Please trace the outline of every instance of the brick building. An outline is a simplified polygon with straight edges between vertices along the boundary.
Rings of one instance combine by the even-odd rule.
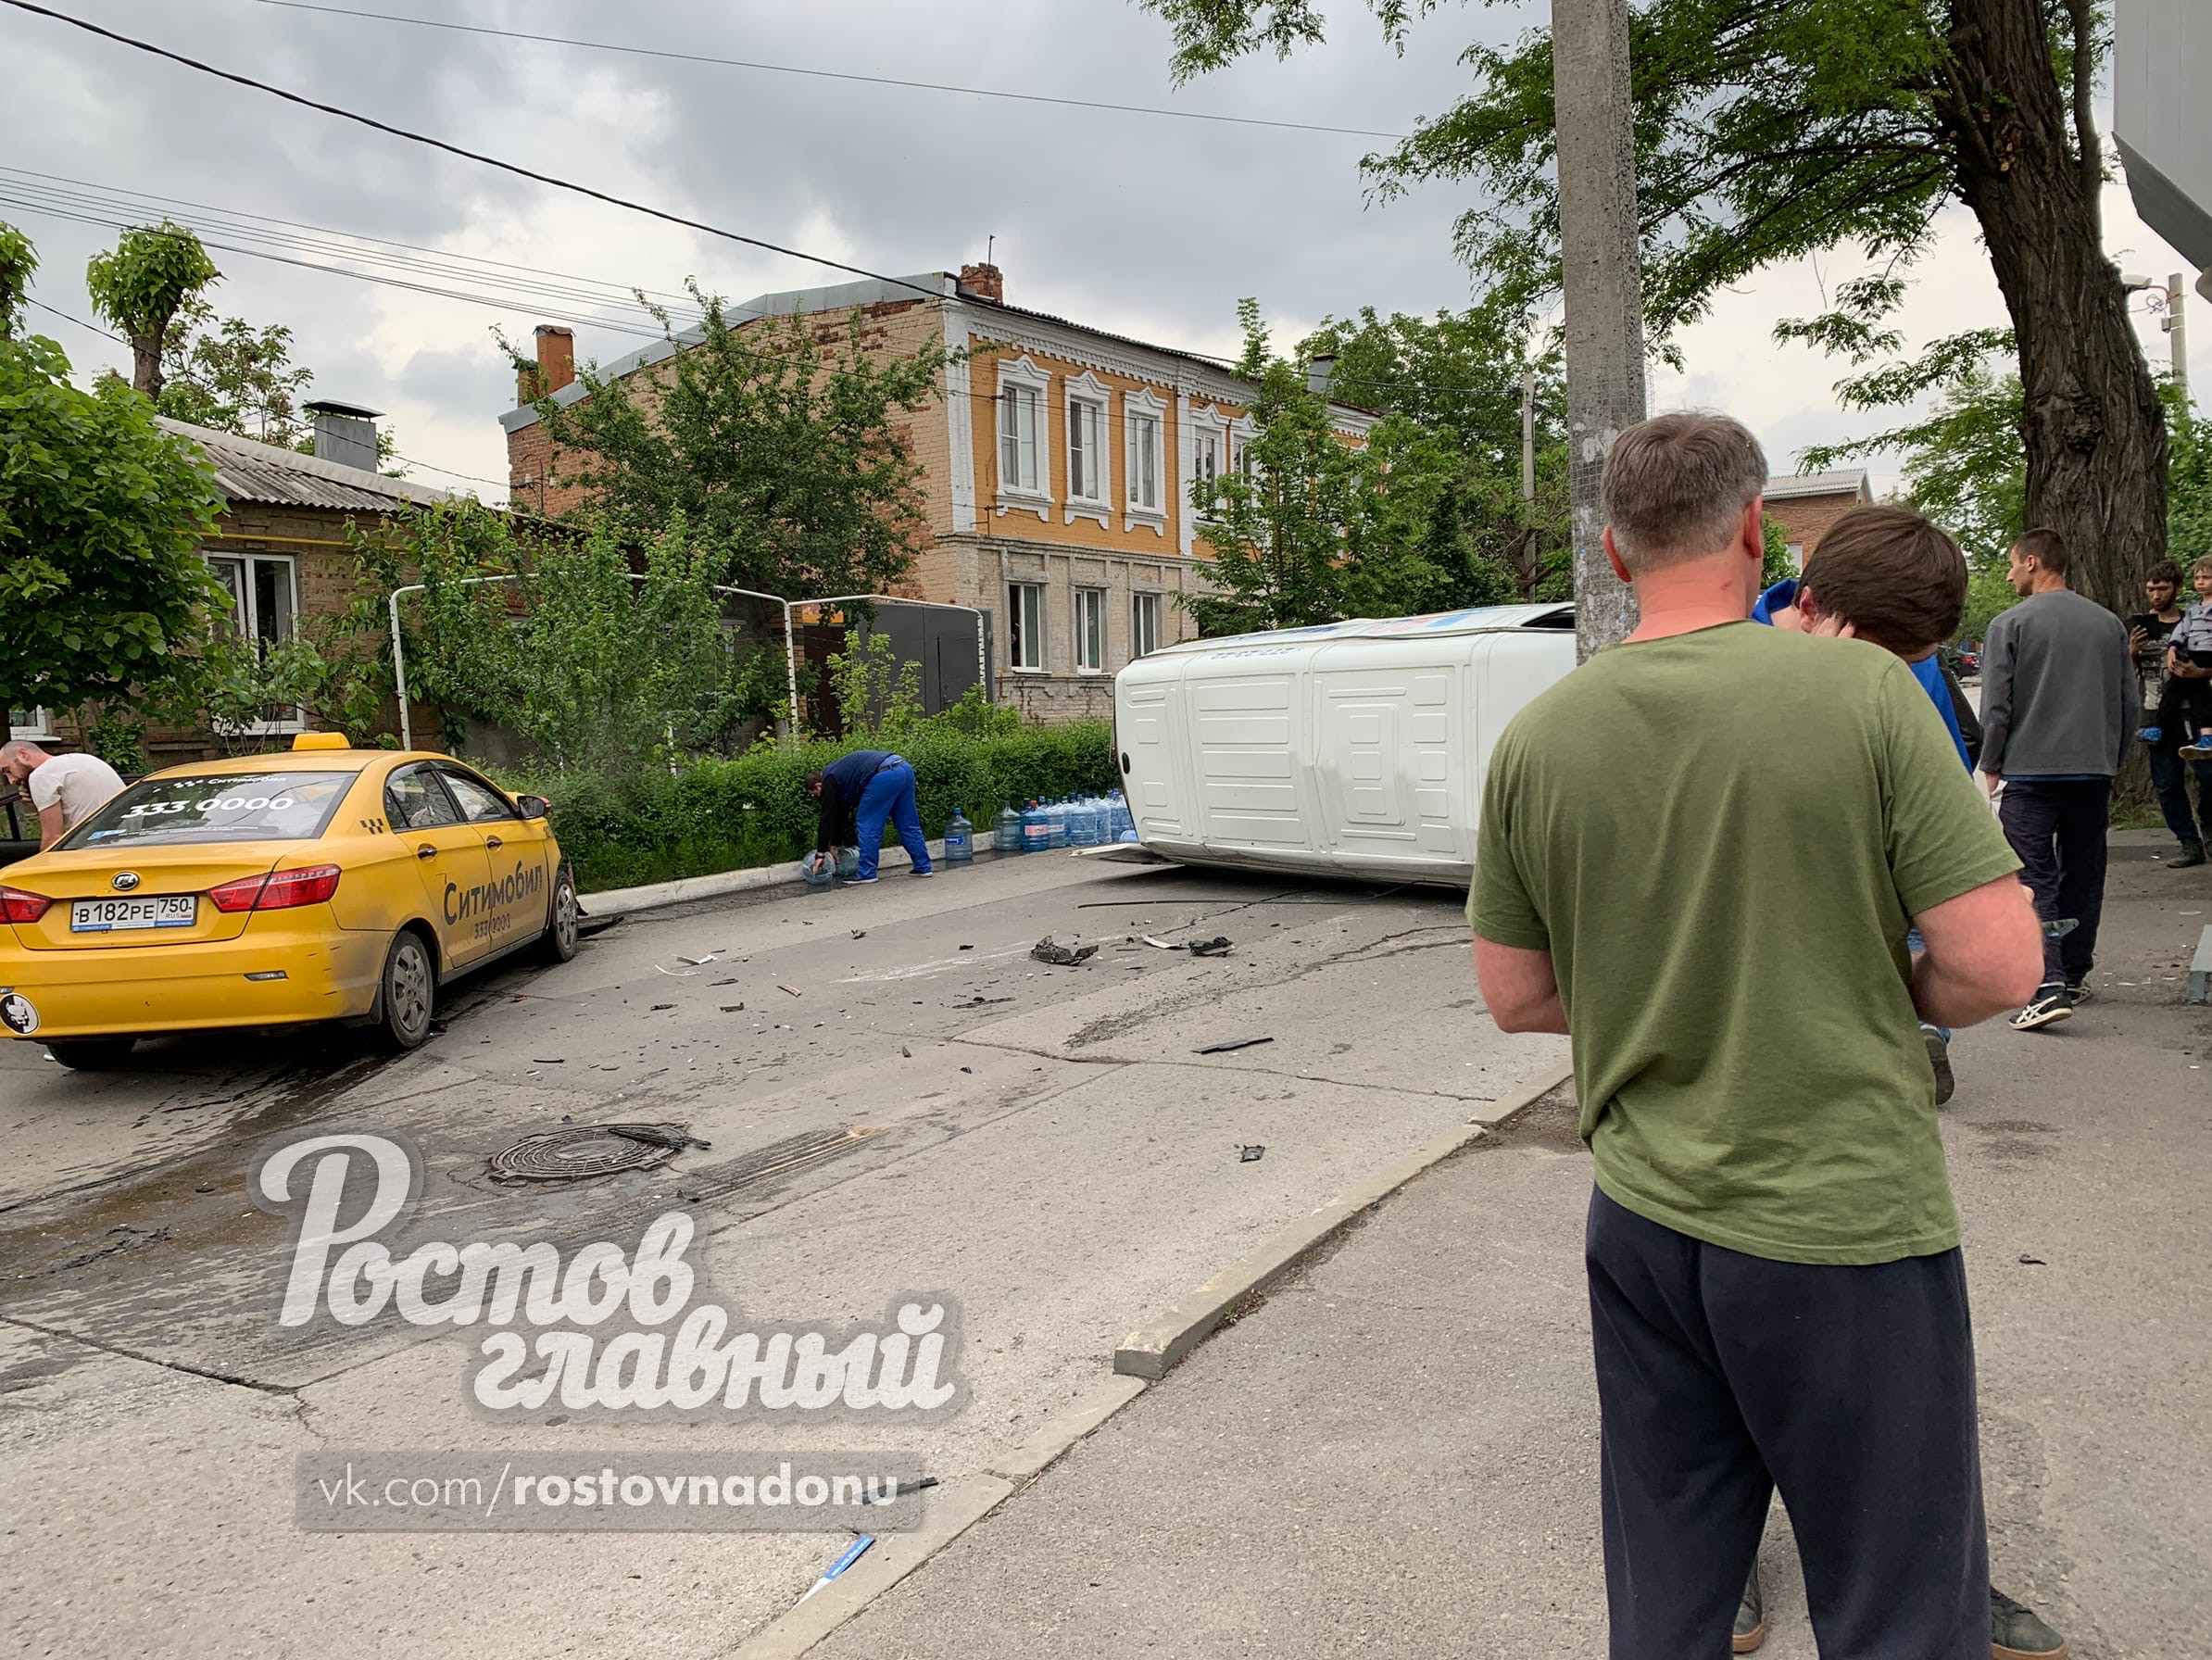
[[[1865,470],[1847,470],[1811,474],[1769,477],[1765,493],[1766,510],[1784,526],[1793,564],[1801,569],[1829,526],[1850,509],[1875,500]]]
[[[921,471],[929,540],[899,590],[906,597],[976,608],[987,612],[998,698],[1039,719],[1110,713],[1112,674],[1134,657],[1196,633],[1177,597],[1203,591],[1212,552],[1188,502],[1192,480],[1234,465],[1253,428],[1245,412],[1252,389],[1213,362],[1005,303],[999,270],[973,264],[955,276],[941,272],[764,296],[732,309],[733,317],[820,317],[824,333],[841,335],[852,312],[861,312],[870,350],[912,354],[938,336],[962,359],[947,368],[938,404],[916,412],[905,433]],[[553,514],[577,503],[530,400],[581,401],[570,330],[540,327],[536,370],[520,376],[519,407],[502,416],[516,507]],[[647,373],[701,334],[654,343],[605,367],[606,377]],[[1376,417],[1339,404],[1331,415],[1348,439],[1364,435]]]
[[[200,547],[232,600],[233,624],[244,637],[272,644],[291,637],[306,617],[344,613],[357,594],[361,564],[348,542],[348,527],[373,529],[392,515],[448,499],[450,493],[376,472],[373,412],[333,404],[308,405],[316,418],[320,455],[312,456],[159,416],[159,426],[194,445],[214,470],[216,485],[224,501],[214,532]],[[82,725],[71,712],[10,710],[10,736],[30,738],[58,751],[82,747]],[[153,727],[145,735],[145,756],[152,768],[207,758],[218,752],[208,730]],[[243,736],[270,738],[269,748],[279,748],[307,726],[296,710],[276,710]],[[333,453],[356,457],[362,466],[323,458]]]

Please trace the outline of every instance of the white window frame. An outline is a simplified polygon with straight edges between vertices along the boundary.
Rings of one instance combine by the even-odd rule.
[[[1257,484],[1263,475],[1263,471],[1251,458],[1251,447],[1257,438],[1257,424],[1250,416],[1240,416],[1227,426],[1231,439],[1227,462],[1249,483]]]
[[[236,563],[241,571],[233,620],[245,640],[258,641],[261,638],[253,569],[257,562],[283,566],[286,572],[293,635],[297,635],[301,616],[299,579],[300,559],[295,555],[219,548],[202,551],[210,567],[219,561]],[[219,728],[224,735],[270,736],[299,734],[308,730],[305,710],[295,707],[288,716],[240,723],[221,723]]]
[[[1159,536],[1165,537],[1168,501],[1165,402],[1148,389],[1124,395],[1125,473],[1125,528],[1149,527]],[[1138,461],[1143,450],[1139,441],[1140,428],[1150,421],[1153,434],[1150,506],[1139,501],[1139,484],[1143,474]]]
[[[1131,661],[1158,650],[1163,644],[1163,594],[1153,590],[1133,590],[1130,596],[1131,605],[1130,656]]]
[[[1011,511],[1030,511],[1045,522],[1053,500],[1049,413],[1050,374],[1037,366],[1025,354],[1014,359],[1000,358],[998,364],[994,429],[998,447],[996,514],[1002,516]],[[1024,395],[1035,414],[1034,449],[1035,482],[1027,484],[1008,476],[1009,421],[1015,419],[1015,394]]]
[[[1188,464],[1185,469],[1184,505],[1192,514],[1195,522],[1201,525],[1213,522],[1191,504],[1191,496],[1201,477],[1216,477],[1227,461],[1229,423],[1218,411],[1210,409],[1193,411],[1187,422]],[[1213,464],[1210,471],[1204,463],[1210,446]]]
[[[1073,645],[1074,667],[1078,674],[1096,675],[1105,672],[1110,646],[1107,612],[1108,588],[1094,586],[1077,586],[1073,589],[1073,610],[1074,622]],[[1093,631],[1095,625],[1095,660],[1086,660],[1087,648]]]
[[[1082,375],[1065,379],[1063,403],[1063,434],[1068,454],[1064,523],[1073,523],[1077,517],[1088,518],[1110,529],[1112,506],[1112,448],[1111,419],[1112,391],[1087,369]],[[1079,494],[1075,446],[1085,415],[1096,437],[1095,477],[1082,482],[1090,486]]]
[[[42,705],[27,711],[10,709],[9,713],[9,740],[27,740],[33,741],[54,739],[59,736],[55,729],[51,711]],[[31,718],[28,724],[18,724],[14,717],[19,714],[27,714]]]
[[[1014,673],[1049,673],[1049,646],[1046,597],[1047,584],[1010,578],[1007,585],[1009,671]]]

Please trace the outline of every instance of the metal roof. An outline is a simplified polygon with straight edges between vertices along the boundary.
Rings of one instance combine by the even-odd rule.
[[[157,424],[193,443],[215,468],[217,486],[228,501],[384,512],[403,507],[433,505],[456,498],[452,492],[334,463],[274,446],[158,416]]]
[[[1827,495],[1852,495],[1863,501],[1872,501],[1867,472],[1864,470],[1841,470],[1804,475],[1778,475],[1768,478],[1764,493],[1766,499],[1772,500]]]

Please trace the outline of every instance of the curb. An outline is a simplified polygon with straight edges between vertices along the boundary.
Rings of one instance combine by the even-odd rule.
[[[1113,1365],[1116,1375],[1150,1380],[1160,1379],[1213,1331],[1238,1301],[1263,1289],[1306,1253],[1427,1169],[1484,1136],[1488,1127],[1520,1112],[1572,1076],[1571,1066],[1551,1070],[1488,1106],[1487,1114],[1469,1126],[1446,1132],[1407,1156],[1358,1181],[1337,1199],[1277,1233],[1251,1254],[1196,1288],[1153,1321],[1130,1333],[1116,1350]]]
[[[804,861],[584,894],[580,896],[589,918],[610,918],[735,893],[804,881]],[[904,867],[911,862],[902,846],[885,848],[879,857],[879,867]],[[942,838],[926,842],[934,862],[944,858]]]
[[[1142,1380],[1110,1376],[1084,1389],[1075,1402],[1047,1420],[1030,1439],[1004,1454],[988,1473],[949,1478],[926,1502],[923,1524],[910,1532],[882,1536],[858,1565],[820,1591],[788,1610],[725,1654],[728,1660],[795,1660],[903,1579],[1147,1389]]]

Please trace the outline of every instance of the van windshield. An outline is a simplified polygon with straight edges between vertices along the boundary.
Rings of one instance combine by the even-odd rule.
[[[56,850],[86,850],[102,848],[316,839],[320,836],[358,773],[319,771],[245,773],[148,779],[128,788],[60,840]]]

